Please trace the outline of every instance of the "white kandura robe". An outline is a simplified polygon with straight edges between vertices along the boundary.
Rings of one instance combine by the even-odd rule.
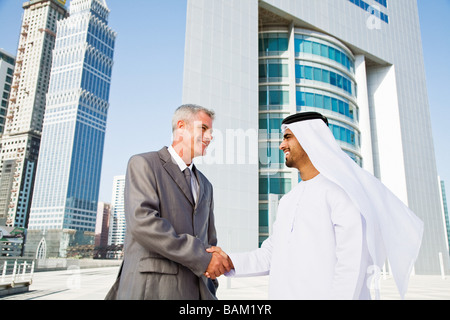
[[[260,248],[250,252],[229,254],[235,268],[226,276],[254,276],[270,274],[269,281],[269,299],[370,299],[370,294],[366,284],[366,270],[370,263],[364,232],[364,221],[360,213],[344,191],[336,184],[320,174],[310,180],[301,182],[280,200],[273,234],[264,242]]]

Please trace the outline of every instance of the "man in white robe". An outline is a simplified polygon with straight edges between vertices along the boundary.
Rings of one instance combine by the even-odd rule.
[[[338,146],[327,125],[327,119],[318,113],[307,112],[290,116],[283,121],[284,139],[279,148],[285,153],[286,166],[299,169],[302,181],[280,200],[273,233],[262,245],[259,249],[245,253],[232,253],[227,256],[234,269],[226,276],[248,276],[269,275],[269,299],[370,299],[369,281],[376,267],[381,268],[387,256],[393,259],[396,279],[402,298],[406,290],[409,273],[417,256],[422,234],[422,222],[376,179],[371,177],[351,160]],[[211,247],[208,251],[227,255],[217,247]],[[381,196],[386,203],[379,208],[377,202]],[[394,212],[377,213],[391,209]]]
[[[364,284],[366,267],[369,265],[366,246],[363,240],[363,225],[360,213],[342,189],[322,175],[318,174],[311,179],[303,180],[292,190],[281,199],[273,234],[264,242],[261,248],[250,253],[228,254],[234,266],[235,276],[245,276],[270,274],[269,299],[340,299],[369,298],[367,288]]]

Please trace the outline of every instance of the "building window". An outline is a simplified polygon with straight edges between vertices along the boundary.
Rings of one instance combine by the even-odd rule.
[[[354,72],[354,62],[352,57],[351,57],[342,50],[338,49],[336,46],[328,45],[319,42],[317,42],[321,40],[312,40],[315,38],[305,35],[295,34],[295,51],[297,58],[300,53],[312,54],[327,58],[336,62],[340,64],[346,68],[349,72]]]
[[[267,59],[259,63],[259,83],[268,82],[279,82],[286,81],[288,77],[288,64],[285,64],[281,61],[276,59],[276,60]]]
[[[283,195],[289,192],[291,188],[291,178],[287,176],[283,173],[274,173],[276,174],[260,175],[259,184],[259,191],[260,195],[277,194]]]
[[[387,14],[383,13],[373,6],[369,5],[369,4],[362,0],[348,0],[352,3],[358,6],[364,10],[375,16],[386,23],[389,23],[389,19]],[[387,0],[375,0],[376,2],[381,4],[382,5],[387,8]]]
[[[330,84],[339,88],[351,95],[356,92],[354,89],[355,85],[351,79],[344,75],[327,69],[323,69],[318,67],[300,64],[302,62],[297,62],[295,66],[296,74],[296,79],[297,83],[300,83],[302,79],[318,81]]]
[[[354,121],[354,120],[358,121],[358,115],[357,108],[351,104],[348,100],[339,99],[325,94],[321,94],[309,92],[302,89],[296,91],[296,103],[298,112],[304,111],[302,107],[312,107],[319,108],[325,110],[329,110],[338,113],[347,117],[351,120]]]
[[[259,43],[259,49],[260,55],[279,55],[288,50],[288,33],[267,33],[260,36]]]
[[[374,0],[379,3],[385,7],[387,8],[387,0]]]
[[[260,87],[259,94],[259,102],[260,110],[279,110],[283,108],[283,106],[289,105],[289,93],[288,88],[283,88],[283,86],[267,86],[265,87]]]
[[[333,134],[336,140],[338,140],[346,143],[354,147],[355,148],[359,148],[360,146],[360,138],[359,133],[358,133],[353,129],[346,128],[342,126],[329,123],[329,127]]]

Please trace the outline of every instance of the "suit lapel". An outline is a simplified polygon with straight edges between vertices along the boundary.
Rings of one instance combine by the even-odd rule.
[[[188,186],[184,175],[181,171],[177,164],[172,161],[172,158],[166,147],[164,147],[158,152],[161,159],[163,163],[164,168],[176,183],[183,192],[192,205],[194,207],[194,203],[191,191]]]

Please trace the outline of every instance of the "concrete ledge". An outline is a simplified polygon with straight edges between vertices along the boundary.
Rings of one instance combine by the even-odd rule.
[[[3,296],[28,292],[29,290],[29,286],[31,285],[31,281],[27,281],[23,282],[16,282],[8,284],[1,284],[0,287],[0,297]]]

